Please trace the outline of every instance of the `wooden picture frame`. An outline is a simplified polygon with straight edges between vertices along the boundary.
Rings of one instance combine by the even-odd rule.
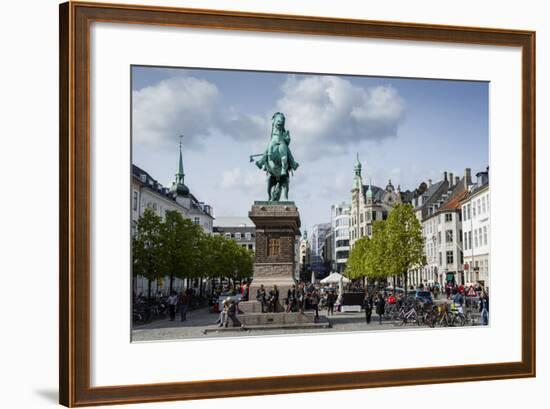
[[[60,214],[60,306],[59,353],[60,403],[69,407],[106,404],[114,404],[317,391],[530,377],[535,376],[535,294],[535,32],[527,31],[338,19],[330,18],[159,7],[69,2],[60,5],[60,119]],[[263,32],[357,37],[521,47],[522,53],[522,243],[522,302],[522,360],[517,362],[371,371],[282,376],[121,386],[91,387],[90,336],[90,138],[90,23],[94,21]]]

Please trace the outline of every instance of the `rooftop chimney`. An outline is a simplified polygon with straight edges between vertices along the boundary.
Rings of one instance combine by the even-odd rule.
[[[449,174],[449,188],[452,188],[453,186],[454,179],[453,174],[451,171]]]
[[[428,179],[428,187],[431,187],[432,185],[432,179]]]
[[[468,186],[472,184],[471,177],[471,168],[465,168],[465,174],[464,181],[466,190],[468,187]]]
[[[444,181],[447,181],[447,174],[446,170],[443,174],[443,177]]]
[[[459,176],[455,176],[455,184],[456,186],[459,182],[460,178]]]

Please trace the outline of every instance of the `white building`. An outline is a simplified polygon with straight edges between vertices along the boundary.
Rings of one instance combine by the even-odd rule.
[[[445,284],[448,280],[460,284],[464,283],[462,229],[462,216],[459,202],[467,195],[468,188],[471,184],[471,170],[466,167],[463,178],[444,171],[442,180],[432,184],[430,179],[425,187],[425,191],[417,196],[413,201],[416,215],[421,222],[424,240],[425,266],[409,271],[409,282],[413,285],[438,283]]]
[[[310,261],[311,263],[310,256],[311,252],[310,243],[308,239],[308,234],[306,229],[300,240],[299,245],[299,279],[303,281],[308,281],[311,277],[307,275],[310,271]]]
[[[323,258],[326,240],[326,236],[331,233],[331,222],[326,223],[321,223],[313,225],[310,241],[310,263],[311,271],[315,272],[317,278],[322,278],[329,274],[328,267],[326,264],[326,260]]]
[[[350,231],[351,209],[351,205],[343,202],[339,204],[331,206],[331,226],[333,234],[331,235],[333,241],[332,246],[332,258],[334,271],[341,273],[344,271],[349,257],[350,245]]]
[[[164,220],[167,211],[177,211],[185,218],[202,227],[206,234],[211,234],[213,230],[213,211],[212,207],[198,200],[189,190],[184,181],[183,159],[180,145],[178,174],[170,189],[163,186],[148,173],[136,165],[132,165],[131,198],[131,213],[132,235],[134,235],[138,220],[147,208],[151,209]],[[134,291],[138,294],[147,292],[148,282],[146,278],[139,276],[134,279]],[[169,290],[169,280],[166,276],[165,279],[153,283],[153,292],[161,291],[165,293]],[[174,289],[178,292],[184,285],[183,280],[175,278]]]
[[[213,235],[220,235],[233,240],[241,246],[251,251],[255,251],[255,247],[256,229],[254,223],[247,217],[217,217],[214,224]]]
[[[465,280],[469,283],[474,283],[478,282],[485,286],[489,287],[490,267],[490,200],[489,177],[489,168],[488,170],[476,174],[477,179],[476,184],[472,185],[466,197],[461,202],[461,206],[463,221],[464,262]]]
[[[385,220],[393,206],[398,203],[411,202],[414,192],[407,191],[402,193],[399,185],[395,188],[390,179],[385,188],[378,187],[369,182],[369,185],[363,185],[362,173],[362,167],[358,155],[354,169],[354,176],[352,188],[352,197],[350,209],[350,247],[352,248],[355,242],[362,237],[367,236],[372,237],[372,224],[377,220]]]

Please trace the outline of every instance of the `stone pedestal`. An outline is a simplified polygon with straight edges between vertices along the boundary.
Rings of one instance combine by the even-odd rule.
[[[263,285],[268,295],[275,284],[279,291],[279,302],[278,311],[284,311],[284,301],[287,296],[287,291],[295,282],[294,276],[295,266],[295,241],[299,234],[300,220],[298,209],[293,202],[264,202],[256,201],[249,213],[249,217],[254,223],[256,227],[254,272],[249,294],[249,300],[255,300],[258,288]]]
[[[248,301],[243,301],[239,302],[239,311],[245,314],[256,313],[262,313],[262,306],[260,302],[255,300],[252,300]]]

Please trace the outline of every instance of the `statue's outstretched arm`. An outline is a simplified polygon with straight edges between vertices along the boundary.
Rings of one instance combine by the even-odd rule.
[[[256,164],[258,168],[263,169],[264,169],[267,163],[267,150],[257,162],[256,160]]]

